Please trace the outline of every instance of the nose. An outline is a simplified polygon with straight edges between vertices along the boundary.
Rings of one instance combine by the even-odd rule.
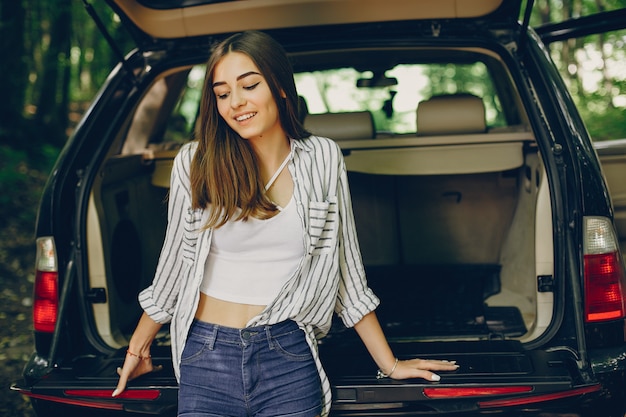
[[[240,107],[246,103],[246,101],[244,96],[241,91],[234,90],[236,91],[232,91],[230,96],[231,100],[230,99],[230,104],[232,108],[236,108]]]

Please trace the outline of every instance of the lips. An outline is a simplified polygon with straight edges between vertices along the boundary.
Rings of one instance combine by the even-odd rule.
[[[255,116],[257,113],[255,112],[251,112],[253,113],[248,113],[237,116],[235,118],[236,121],[241,122],[248,120]]]

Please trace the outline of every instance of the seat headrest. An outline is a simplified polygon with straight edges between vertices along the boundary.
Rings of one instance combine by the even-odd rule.
[[[468,133],[482,133],[486,132],[485,110],[483,100],[476,96],[469,94],[453,94],[447,95],[434,96],[427,100],[420,102],[417,109],[417,133],[419,136],[430,135],[438,135]]]
[[[376,136],[372,114],[368,111],[360,111],[358,112],[328,113],[318,114],[308,114],[305,119],[304,123],[304,127],[313,134],[316,135],[330,138],[337,141],[343,140],[360,139],[372,139]]]

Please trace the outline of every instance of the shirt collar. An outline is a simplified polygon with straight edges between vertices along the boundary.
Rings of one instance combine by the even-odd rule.
[[[291,140],[291,144],[292,150],[294,149],[298,149],[310,152],[311,150],[312,152],[313,148],[307,139],[309,138],[305,138],[303,139],[293,139]]]

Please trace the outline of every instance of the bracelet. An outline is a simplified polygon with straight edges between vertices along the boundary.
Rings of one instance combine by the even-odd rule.
[[[129,349],[125,352],[129,355],[133,357],[136,357],[141,360],[146,360],[151,358],[151,355],[146,356],[142,356],[134,353],[132,353]]]
[[[395,362],[391,370],[388,374],[386,374],[380,369],[378,369],[376,377],[377,379],[381,379],[390,377],[395,370],[398,364],[399,360],[397,357],[395,360]]]

